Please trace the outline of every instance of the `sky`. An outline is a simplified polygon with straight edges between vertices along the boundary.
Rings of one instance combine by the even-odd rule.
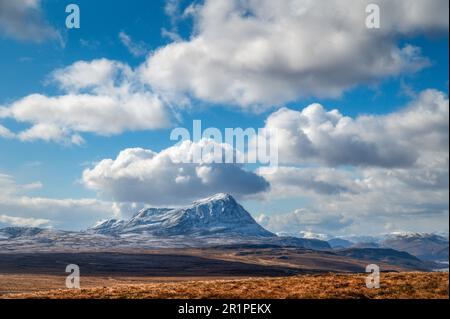
[[[0,0],[0,226],[28,226],[80,230],[106,218],[128,218],[142,207],[183,205],[218,192],[229,192],[265,227],[275,232],[309,236],[355,234],[367,235],[403,231],[448,233],[449,209],[448,137],[449,21],[447,0],[379,0],[380,28],[368,28],[366,7],[371,1],[328,0],[318,1],[296,0],[192,0],[121,1]],[[179,127],[192,131],[193,120],[202,120],[202,128],[257,128],[276,129],[279,166],[274,172],[259,164],[178,163],[181,156],[194,152],[205,140],[178,144],[169,138],[173,129]],[[80,8],[80,28],[66,28],[66,8],[72,2]]]

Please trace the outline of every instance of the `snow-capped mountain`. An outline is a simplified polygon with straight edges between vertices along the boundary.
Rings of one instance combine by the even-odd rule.
[[[329,235],[320,233],[317,233],[309,231],[300,231],[298,235],[300,238],[311,239],[315,239],[327,241],[325,240],[329,239]]]
[[[448,238],[437,234],[419,233],[395,233],[387,235],[381,240],[380,245],[384,247],[389,247],[397,250],[404,251],[424,260],[444,261],[448,261],[449,257],[449,242]]]
[[[381,240],[396,239],[402,238],[405,239],[433,239],[438,240],[449,241],[448,234],[432,233],[409,232],[391,232],[393,233],[383,234],[380,238]]]
[[[39,228],[25,227],[8,227],[0,229],[0,238],[3,239],[9,239],[22,236],[25,235],[35,235],[43,231],[44,230]]]
[[[0,239],[11,239],[27,237],[44,237],[52,234],[56,235],[64,233],[64,232],[51,229],[46,229],[31,227],[8,227],[0,229]]]
[[[144,233],[156,236],[191,235],[201,236],[216,235],[232,235],[252,237],[272,237],[276,236],[259,225],[245,209],[235,201],[233,197],[227,194],[218,194],[211,197],[194,202],[192,205],[186,207],[174,209],[168,208],[151,208],[142,210],[130,219],[126,221],[120,220],[107,220],[88,230],[94,233],[117,235],[117,234]]]
[[[403,232],[394,232],[392,233],[382,234],[378,236],[349,236],[334,238],[327,241],[331,246],[336,249],[353,247],[354,248],[389,248],[410,253],[412,255],[424,260],[441,261],[448,261],[449,257],[449,242],[448,235],[435,234],[431,233]]]
[[[218,194],[211,197],[196,201],[188,206],[180,208],[149,208],[140,211],[128,220],[120,220],[112,219],[100,222],[86,231],[80,232],[73,232],[21,227],[15,227],[0,229],[0,251],[48,251],[120,249],[133,249],[137,248],[150,249],[190,247],[242,246],[287,247],[294,247],[321,250],[327,250],[331,249],[327,242],[315,239],[309,239],[290,237],[280,237],[268,231],[258,224],[246,210],[231,196],[227,194]]]

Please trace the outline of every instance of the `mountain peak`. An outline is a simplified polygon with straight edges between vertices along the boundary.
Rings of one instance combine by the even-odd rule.
[[[229,201],[236,202],[234,198],[229,194],[225,193],[218,193],[216,194],[211,196],[203,199],[197,200],[192,203],[197,204],[201,204],[209,202],[220,201]]]
[[[214,235],[223,236],[227,235],[233,237],[237,236],[254,237],[271,237],[276,236],[260,226],[244,208],[236,202],[234,198],[230,195],[225,193],[219,193],[204,199],[195,201],[189,206],[174,209],[168,208],[148,208],[140,211],[129,220],[125,221],[119,221],[113,220],[103,223],[95,228],[91,229],[95,232],[119,234],[130,233],[145,233],[157,236],[192,235],[204,235],[209,236]]]

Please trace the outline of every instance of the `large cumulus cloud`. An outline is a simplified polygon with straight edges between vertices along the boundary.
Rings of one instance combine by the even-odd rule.
[[[117,201],[128,202],[142,202],[154,205],[166,205],[185,204],[196,199],[220,192],[230,193],[238,197],[254,194],[267,190],[269,186],[264,178],[254,173],[244,170],[242,166],[234,164],[212,164],[207,160],[197,163],[186,163],[185,159],[193,156],[197,149],[215,143],[206,139],[196,143],[186,141],[179,145],[168,148],[158,153],[149,150],[137,148],[124,150],[114,159],[105,159],[101,161],[92,168],[84,171],[82,180],[87,187],[96,190],[101,194]]]
[[[175,99],[187,96],[211,102],[233,104],[246,108],[269,106],[307,96],[324,97],[336,97],[346,90],[362,83],[371,83],[387,77],[416,71],[428,65],[429,61],[421,55],[420,48],[409,45],[401,45],[399,40],[413,34],[448,33],[449,19],[448,14],[449,5],[447,0],[418,0],[378,1],[381,9],[381,29],[366,28],[366,6],[373,1],[327,0],[312,1],[290,0],[277,1],[267,0],[206,0],[203,5],[189,6],[185,13],[193,16],[195,24],[193,35],[187,41],[176,41],[156,51],[141,69],[142,79],[166,96]]]
[[[270,230],[281,232],[288,232],[297,234],[301,231],[341,234],[350,233],[377,233],[408,230],[432,232],[437,231],[448,232],[449,204],[449,154],[449,103],[446,94],[432,89],[421,93],[406,107],[386,115],[361,116],[356,118],[346,117],[336,110],[327,111],[322,105],[314,104],[299,111],[284,108],[268,116],[267,127],[278,129],[279,159],[284,166],[275,171],[263,168],[257,170],[271,185],[270,191],[262,195],[268,200],[294,199],[301,200],[303,208],[286,214],[268,212],[259,218]]]
[[[264,213],[257,219],[271,231],[298,234],[303,231],[336,235],[355,234],[377,234],[395,231],[448,232],[449,205],[448,186],[448,156],[440,159],[441,164],[433,163],[409,169],[362,168],[341,170],[320,167],[312,168],[280,168],[277,174],[265,174],[264,169],[259,172],[271,183],[271,191],[263,195],[269,200],[295,199],[301,202],[299,208],[287,213],[275,210],[268,211],[261,209]]]
[[[14,136],[23,141],[42,140],[61,143],[81,144],[83,140],[79,133],[93,133],[101,135],[108,135],[119,134],[125,131],[147,130],[165,128],[171,125],[171,117],[169,107],[157,96],[137,81],[133,70],[127,65],[119,62],[106,59],[100,59],[89,61],[78,61],[67,67],[55,70],[50,77],[50,81],[57,84],[64,94],[53,96],[49,96],[41,94],[32,94],[0,108],[0,118],[11,118],[18,122],[31,124],[30,128],[13,134],[2,129],[4,135]]]
[[[370,166],[390,168],[397,167],[412,167],[427,155],[431,153],[448,153],[449,103],[448,97],[442,92],[434,90],[425,90],[410,105],[400,111],[395,112],[385,115],[366,115],[353,118],[343,115],[337,110],[327,111],[321,104],[313,104],[299,111],[286,108],[282,108],[269,116],[266,122],[266,128],[278,132],[274,137],[278,140],[279,156],[279,162],[296,164],[307,163],[319,163],[331,166],[347,165],[358,166]]]

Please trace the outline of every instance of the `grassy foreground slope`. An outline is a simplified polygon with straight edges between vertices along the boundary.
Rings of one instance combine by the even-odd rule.
[[[97,287],[78,290],[59,290],[22,294],[14,294],[3,296],[9,298],[68,298],[72,299],[83,298],[93,298],[98,299],[111,298],[144,299],[157,298],[166,299],[175,298],[179,299],[192,298],[226,298],[235,299],[244,298],[267,299],[279,299],[292,298],[297,299],[308,298],[312,299],[323,298],[365,298],[388,299],[448,299],[449,277],[448,273],[441,273],[405,272],[403,273],[382,273],[381,278],[381,287],[377,289],[369,289],[365,287],[365,274],[338,274],[302,275],[289,277],[267,278],[254,278],[231,280],[214,280],[179,282],[135,284],[122,284],[110,287]]]

